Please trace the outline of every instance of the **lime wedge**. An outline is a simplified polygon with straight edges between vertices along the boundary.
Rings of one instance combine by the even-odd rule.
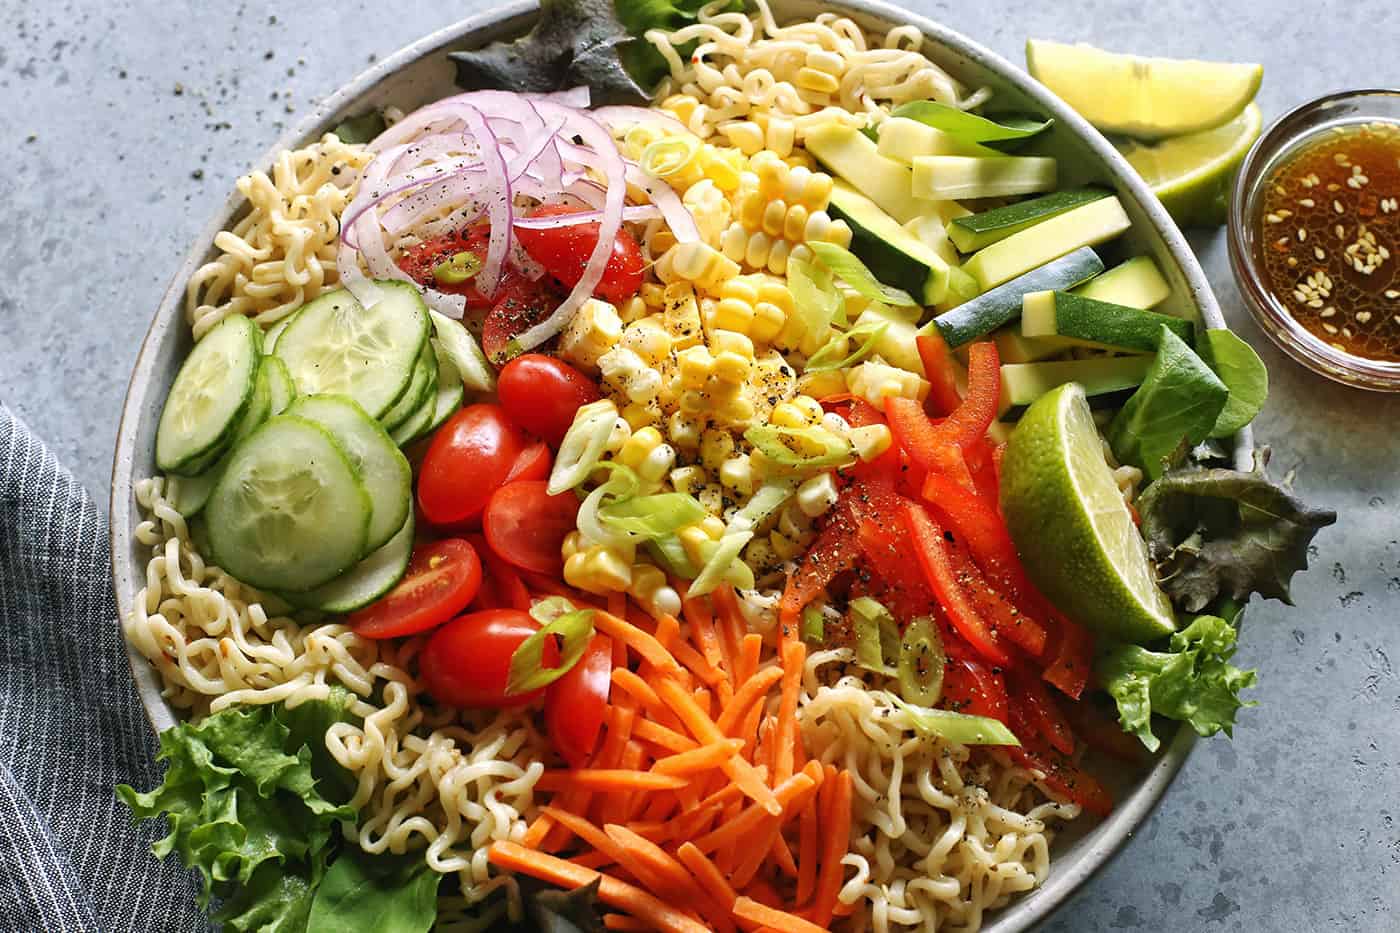
[[[1062,612],[1101,635],[1136,642],[1148,642],[1174,632],[1175,624],[1171,602],[1158,586],[1144,542],[1114,480],[1081,385],[1069,382],[1040,397],[1029,407],[1008,440],[1003,465],[1001,500],[1003,513],[1026,570],[1032,580]]]
[[[1183,226],[1217,226],[1225,222],[1231,188],[1239,166],[1262,129],[1262,116],[1256,104],[1250,104],[1242,113],[1224,125],[1214,129],[1164,140],[1155,144],[1124,140],[1116,142],[1117,147],[1158,196],[1174,219]]]
[[[1143,57],[1106,52],[1087,45],[1073,45],[1033,39],[1026,44],[1028,71],[1101,131],[1150,139],[1193,133],[1221,126],[1239,115],[1253,99],[1262,80],[1263,66]]]

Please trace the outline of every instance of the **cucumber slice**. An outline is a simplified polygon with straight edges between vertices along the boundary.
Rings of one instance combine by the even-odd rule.
[[[904,228],[872,200],[841,180],[834,184],[828,209],[834,219],[844,220],[852,230],[851,252],[861,259],[879,281],[904,290],[925,306],[938,304],[947,300],[954,285],[955,269],[917,236]],[[964,292],[959,298],[969,297]]]
[[[431,424],[436,412],[438,369],[435,359],[430,368],[430,378],[424,400],[416,410],[401,424],[389,432],[392,439],[400,446],[405,446],[426,432]]]
[[[265,332],[263,340],[263,346],[265,354],[273,354],[277,341],[296,315],[295,311],[273,325]]]
[[[438,386],[432,419],[424,433],[430,433],[439,427],[462,405],[465,395],[465,389],[458,371],[443,349],[440,341],[433,341],[438,363]]]
[[[254,393],[260,353],[260,331],[251,320],[242,315],[230,315],[213,328],[195,346],[182,365],[173,382],[158,424],[156,436],[156,465],[162,472],[195,475],[214,459],[231,438]]]
[[[1128,260],[1073,289],[1073,293],[1085,297],[1144,310],[1152,309],[1170,296],[1170,287],[1150,256],[1142,255]]]
[[[1140,386],[1154,360],[1153,355],[1139,355],[1003,365],[1001,369],[1001,410],[1028,405],[1058,386],[1071,382],[1081,383],[1086,395],[1095,396]]]
[[[955,199],[971,199],[1020,195],[1053,190],[1056,186],[1057,164],[1055,159],[1046,157],[1001,156],[992,158],[952,155],[916,156],[912,161],[912,193],[914,197],[934,200]]]
[[[265,356],[260,370],[266,370],[270,393],[271,415],[282,414],[296,397],[295,385],[285,364],[280,358],[273,356]]]
[[[168,476],[164,496],[168,503],[188,521],[205,507],[222,471],[218,465],[196,476]]]
[[[307,592],[282,594],[287,601],[298,608],[313,609],[336,614],[348,614],[369,605],[391,590],[402,579],[411,560],[414,542],[414,523],[411,511],[402,526],[392,538],[344,574],[328,583]]]
[[[842,178],[900,224],[931,212],[932,206],[929,201],[912,196],[912,173],[909,166],[880,154],[874,141],[853,127],[833,122],[815,125],[806,132],[803,145],[831,173]]]
[[[968,259],[963,268],[975,278],[984,291],[993,288],[1082,247],[1098,245],[1128,230],[1131,223],[1118,198],[1111,196],[1086,204],[1038,224],[982,249]]]
[[[1109,196],[1110,192],[1100,188],[1087,187],[1061,191],[998,208],[954,219],[948,229],[948,235],[958,249],[965,253],[973,252],[1041,222],[1093,201]]]
[[[412,379],[414,366],[428,336],[428,314],[421,297],[413,284],[394,281],[376,281],[383,297],[366,309],[345,288],[326,293],[301,308],[277,341],[275,354],[287,364],[299,395],[340,394],[353,398],[371,418],[381,418],[402,395]]]
[[[1058,336],[1071,339],[1080,344],[1145,352],[1156,352],[1163,325],[1188,345],[1194,342],[1192,324],[1181,318],[1104,302],[1060,291],[1043,291],[1026,294],[1023,300],[1022,335],[1029,338]]]
[[[1083,247],[986,292],[933,319],[922,327],[924,333],[936,326],[950,347],[957,347],[996,330],[1021,314],[1023,295],[1034,291],[1067,289],[1089,279],[1103,271],[1103,263],[1092,248]]]
[[[404,392],[391,408],[380,417],[379,421],[386,429],[391,431],[409,420],[430,398],[436,363],[434,352],[429,342],[425,341],[414,366],[412,378]]]
[[[383,546],[398,530],[411,510],[412,492],[412,472],[409,463],[381,426],[367,415],[354,401],[345,396],[318,395],[299,397],[289,408],[286,414],[308,420],[327,430],[344,452],[370,497],[372,513],[366,538],[366,553]]]
[[[955,155],[981,157],[1000,157],[1003,153],[960,138],[945,131],[905,117],[890,117],[879,124],[877,150],[880,154],[908,164],[914,157],[936,155]]]
[[[495,371],[476,340],[463,324],[436,311],[430,311],[430,317],[438,339],[439,359],[445,358],[451,362],[464,386],[480,392],[492,392],[495,387]]]
[[[233,451],[204,511],[213,558],[225,572],[250,585],[275,591],[305,591],[325,584],[359,562],[366,552],[365,544],[372,511],[371,499],[344,451],[324,428],[304,418],[282,415],[268,421]]]
[[[236,445],[248,437],[272,415],[272,392],[270,367],[266,365],[267,360],[265,356],[260,362],[255,380],[254,393],[245,412],[232,436],[232,445]]]
[[[995,331],[991,336],[997,345],[999,358],[1002,363],[1023,363],[1043,360],[1063,352],[1076,345],[1075,341],[1059,337],[1039,337],[1027,338],[1022,335],[1019,327],[1013,322]]]

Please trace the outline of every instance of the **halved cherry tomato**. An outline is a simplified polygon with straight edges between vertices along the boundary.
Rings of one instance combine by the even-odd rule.
[[[405,575],[395,587],[373,604],[350,615],[349,624],[357,634],[370,638],[385,638],[406,636],[432,628],[446,621],[463,610],[477,594],[482,582],[482,567],[475,549],[465,540],[450,538],[417,546]]]
[[[550,229],[515,228],[515,234],[528,254],[547,268],[551,275],[570,288],[577,284],[598,240],[600,225],[596,223],[582,223]],[[621,228],[618,233],[601,280],[594,291],[598,296],[617,304],[635,295],[642,285],[644,263],[639,246],[630,233]],[[529,217],[545,217],[576,213],[584,209],[562,204],[545,204],[531,211]]]
[[[491,609],[460,616],[436,630],[422,650],[419,661],[421,676],[430,693],[442,704],[462,708],[503,708],[528,704],[541,696],[543,689],[520,695],[506,694],[511,659],[516,649],[541,627],[528,613],[513,609]],[[557,666],[559,662],[558,648],[553,639],[546,639],[541,663],[547,666]]]
[[[598,387],[589,377],[560,359],[541,354],[531,353],[514,358],[502,368],[498,377],[497,390],[501,404],[515,423],[557,448],[568,430],[579,407],[597,400],[601,397]]]
[[[483,517],[483,528],[487,542],[496,555],[514,565],[538,573],[558,572],[562,566],[561,547],[566,536],[574,530],[579,506],[578,498],[571,492],[550,496],[545,481],[515,481],[502,486],[491,496]]]
[[[544,713],[549,737],[554,747],[572,768],[582,768],[595,748],[606,711],[613,667],[611,638],[595,633],[580,661],[558,680],[547,688]]]
[[[489,602],[478,599],[473,605],[482,608],[495,608],[506,607],[528,612],[534,602],[516,568],[496,554],[482,534],[472,534],[468,539],[476,549],[484,567],[484,573],[481,593],[486,594]]]
[[[484,295],[477,289],[475,277],[459,283],[440,282],[435,277],[434,268],[461,252],[471,253],[484,261],[491,229],[487,223],[478,223],[445,235],[427,240],[404,251],[397,261],[399,268],[417,283],[440,291],[464,295],[470,308],[488,308],[492,303],[491,297]],[[507,275],[517,274],[508,271]]]
[[[543,480],[548,478],[552,465],[552,458],[548,446],[542,441],[536,441],[522,451],[513,465],[506,479],[507,483],[519,480]]]
[[[1080,805],[1090,812],[1104,817],[1113,810],[1113,798],[1101,782],[1075,764],[1072,760],[1047,742],[1031,719],[1023,704],[1013,701],[1008,708],[1009,720],[1007,724],[1021,742],[1021,746],[1009,746],[1004,749],[1012,760],[1029,769],[1039,770],[1044,773],[1043,784],[1054,796]]]
[[[435,434],[423,460],[418,479],[418,501],[426,518],[435,525],[458,525],[478,518],[493,492],[504,484],[514,464],[526,445],[525,438],[499,405],[475,404],[456,412]]]
[[[499,365],[509,357],[508,348],[511,340],[548,316],[563,300],[547,279],[531,280],[516,273],[503,278],[483,323],[482,347],[487,356]]]

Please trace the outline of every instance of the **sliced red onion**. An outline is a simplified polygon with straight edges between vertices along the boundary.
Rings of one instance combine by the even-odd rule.
[[[683,203],[680,196],[668,183],[647,173],[638,166],[630,165],[626,167],[625,180],[646,192],[653,204],[659,209],[677,242],[686,243],[700,241],[700,235],[693,216]]]
[[[667,112],[636,106],[615,105],[597,108],[589,112],[593,117],[615,132],[619,127],[625,127],[641,124],[657,123],[666,125],[669,130],[689,132],[685,124]]]
[[[516,217],[512,224],[518,229],[555,229],[583,224],[600,222],[604,214],[600,209],[577,213],[538,217]],[[622,220],[626,222],[641,222],[663,216],[655,205],[626,206],[622,213]]]
[[[544,93],[528,93],[521,95],[529,99],[577,109],[586,109],[590,106],[591,100],[590,89],[586,86],[579,86],[567,90]]]
[[[477,277],[479,290],[486,295],[494,294],[503,272],[503,265],[512,240],[513,196],[508,168],[495,136],[481,111],[471,105],[462,109],[468,126],[479,146],[486,170],[487,182],[487,213],[491,226],[486,259]]]

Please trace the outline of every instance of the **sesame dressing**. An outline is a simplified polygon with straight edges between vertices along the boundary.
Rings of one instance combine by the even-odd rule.
[[[1262,246],[1266,283],[1299,324],[1343,352],[1376,360],[1400,362],[1400,279],[1395,252],[1400,250],[1400,124],[1370,123],[1358,126],[1335,128],[1293,155],[1274,170],[1265,187]]]

